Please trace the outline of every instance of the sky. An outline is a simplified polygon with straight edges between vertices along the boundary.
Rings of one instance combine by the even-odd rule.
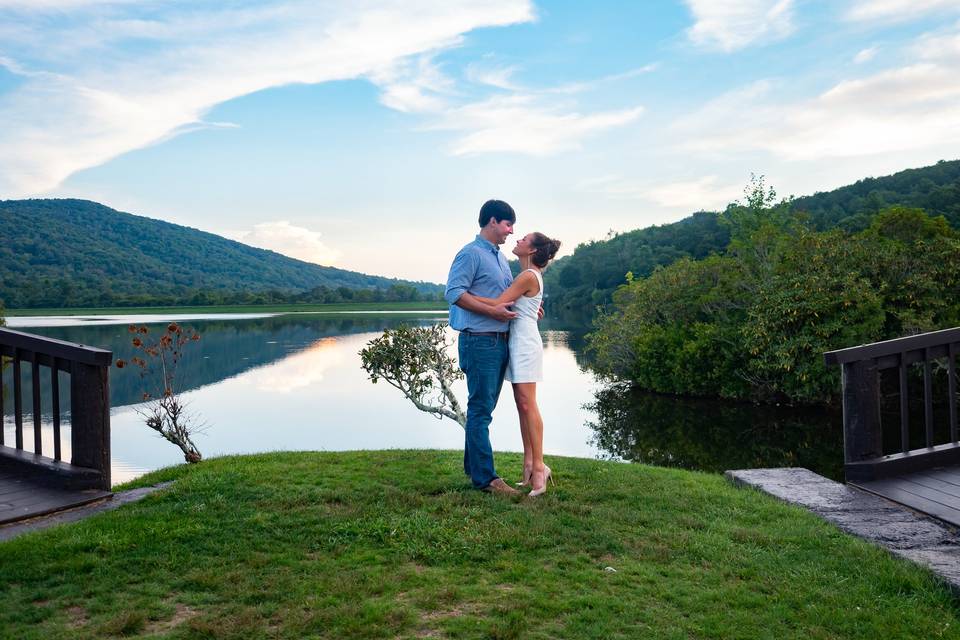
[[[0,200],[32,197],[85,198],[128,212],[194,227],[311,262],[381,275],[442,283],[454,253],[476,234],[478,208],[488,198],[506,199],[517,211],[516,233],[541,231],[564,242],[560,255],[609,234],[678,220],[697,210],[716,210],[741,197],[751,174],[764,175],[781,196],[803,195],[960,156],[960,5],[957,0],[543,0],[230,0],[0,0]]]

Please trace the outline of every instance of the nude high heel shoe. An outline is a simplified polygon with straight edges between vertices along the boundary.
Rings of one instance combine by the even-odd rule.
[[[522,477],[522,481],[517,483],[516,482],[517,486],[522,487],[530,486],[531,485],[533,469],[532,466],[528,467],[525,465],[523,468]]]
[[[544,464],[544,483],[542,488],[538,489],[534,488],[533,490],[528,493],[528,497],[537,497],[546,493],[546,490],[548,481],[553,485],[552,474],[552,470]],[[532,473],[531,475],[531,485],[532,483]]]

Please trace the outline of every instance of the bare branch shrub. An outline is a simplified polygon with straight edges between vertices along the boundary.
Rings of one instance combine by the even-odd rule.
[[[145,419],[146,425],[157,432],[164,438],[181,449],[187,463],[198,463],[203,457],[192,440],[192,436],[203,431],[203,427],[187,412],[178,387],[177,369],[182,357],[183,349],[188,343],[199,341],[201,335],[191,328],[186,329],[172,322],[158,338],[148,339],[149,329],[146,325],[129,325],[128,332],[135,334],[131,340],[134,347],[142,356],[135,356],[130,359],[130,364],[138,367],[141,379],[147,386],[159,383],[159,389],[145,390],[142,397],[146,405],[135,410]],[[115,364],[119,368],[124,368],[129,363],[118,359]]]

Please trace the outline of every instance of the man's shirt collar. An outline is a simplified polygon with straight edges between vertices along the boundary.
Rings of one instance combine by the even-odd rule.
[[[499,247],[485,238],[481,234],[477,234],[476,240],[479,244],[485,248],[494,252],[499,252]]]

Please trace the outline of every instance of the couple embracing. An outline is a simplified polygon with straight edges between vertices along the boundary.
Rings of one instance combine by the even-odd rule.
[[[450,326],[460,332],[458,342],[459,363],[466,376],[468,391],[467,420],[465,431],[464,471],[477,489],[510,495],[519,493],[500,478],[495,471],[489,428],[505,377],[512,383],[523,441],[524,457],[521,486],[529,486],[531,498],[545,493],[551,470],[543,462],[543,422],[536,402],[536,384],[543,378],[543,348],[537,324],[542,314],[543,283],[542,272],[557,252],[560,243],[536,232],[528,234],[519,240],[513,250],[520,263],[521,273],[514,280],[507,260],[499,248],[513,232],[516,215],[511,206],[501,200],[489,200],[481,208],[479,218],[480,233],[456,255],[451,268],[444,297],[450,305]]]

